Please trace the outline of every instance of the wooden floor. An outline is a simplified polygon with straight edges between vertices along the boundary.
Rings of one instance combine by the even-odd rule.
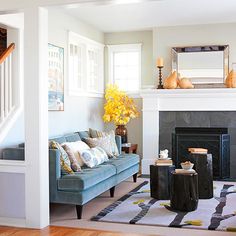
[[[102,231],[94,230],[87,230],[72,228],[54,226],[50,226],[46,228],[41,230],[29,229],[20,228],[4,227],[0,227],[0,236],[8,236],[12,235],[17,236],[68,236],[66,235],[75,236],[141,236],[141,234],[118,233]]]

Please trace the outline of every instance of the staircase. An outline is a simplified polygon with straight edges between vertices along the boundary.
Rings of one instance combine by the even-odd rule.
[[[15,89],[13,76],[12,69],[13,69],[12,60],[13,52],[14,54],[15,44],[13,43],[1,54],[0,59],[0,142],[1,142],[8,132],[14,119],[14,115],[16,111],[16,98],[15,94],[16,90]]]

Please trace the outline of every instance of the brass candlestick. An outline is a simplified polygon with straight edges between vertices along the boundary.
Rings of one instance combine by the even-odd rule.
[[[159,70],[159,84],[157,88],[159,89],[163,89],[164,88],[162,82],[162,70],[163,66],[157,66]]]

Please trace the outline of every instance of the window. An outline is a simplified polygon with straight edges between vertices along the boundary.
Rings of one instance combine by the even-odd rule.
[[[125,44],[121,45],[108,45],[109,75],[109,83],[117,84],[122,90],[133,93],[139,91],[141,84],[141,44]]]
[[[76,95],[78,96],[82,95],[103,96],[104,90],[104,45],[89,39],[81,36],[72,32],[69,32],[69,91],[70,95]]]

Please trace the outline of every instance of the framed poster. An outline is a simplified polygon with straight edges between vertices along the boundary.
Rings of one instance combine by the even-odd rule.
[[[48,110],[51,111],[64,111],[64,48],[59,47],[52,44],[48,44],[48,96]]]

